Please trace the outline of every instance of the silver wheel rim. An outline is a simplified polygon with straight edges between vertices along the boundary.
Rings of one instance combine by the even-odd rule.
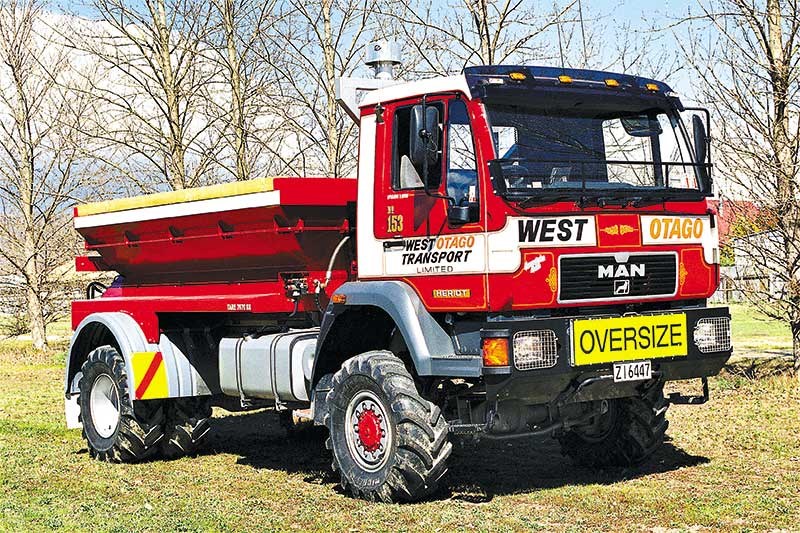
[[[101,438],[110,438],[115,432],[120,419],[120,405],[118,389],[113,379],[108,374],[100,374],[95,380],[91,387],[90,398],[90,408],[92,425]]]
[[[352,398],[347,407],[345,419],[345,431],[348,448],[351,455],[359,466],[366,471],[373,472],[382,468],[389,459],[389,447],[392,440],[392,429],[387,417],[387,410],[377,395],[370,391],[361,391]],[[366,429],[374,430],[379,429],[380,433],[379,437],[370,430],[371,438],[362,440]]]

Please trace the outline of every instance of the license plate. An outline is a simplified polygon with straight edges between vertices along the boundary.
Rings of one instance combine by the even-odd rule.
[[[686,315],[682,312],[658,315],[645,315],[592,319],[580,319],[572,322],[573,346],[573,363],[577,366],[627,361],[648,360],[659,358],[687,356],[688,350]]]
[[[648,380],[652,378],[652,369],[650,361],[639,361],[641,362],[615,363],[613,366],[613,370],[614,382],[622,382]]]

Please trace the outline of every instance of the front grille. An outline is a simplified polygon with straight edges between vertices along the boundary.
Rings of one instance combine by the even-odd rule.
[[[560,258],[559,279],[559,300],[563,302],[572,301],[601,300],[666,296],[674,295],[676,290],[677,274],[677,255],[672,253],[662,254],[630,254],[627,261],[617,262],[614,255],[591,255],[564,257]]]

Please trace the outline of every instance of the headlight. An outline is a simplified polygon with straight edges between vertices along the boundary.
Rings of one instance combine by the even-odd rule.
[[[556,365],[558,356],[557,349],[557,339],[553,330],[539,330],[537,331],[525,331],[517,332],[513,338],[513,343],[514,365],[519,370],[527,370],[551,368]]]
[[[730,319],[727,317],[714,317],[710,318],[702,318],[698,320],[694,329],[694,341],[700,352],[705,353],[717,352],[731,350],[731,344]]]

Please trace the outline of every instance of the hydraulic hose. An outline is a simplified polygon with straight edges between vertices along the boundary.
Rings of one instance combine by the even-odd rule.
[[[328,266],[324,282],[318,285],[318,292],[320,292],[326,288],[331,279],[332,275],[333,266],[341,250],[350,238],[347,234],[339,243],[332,253]]]

